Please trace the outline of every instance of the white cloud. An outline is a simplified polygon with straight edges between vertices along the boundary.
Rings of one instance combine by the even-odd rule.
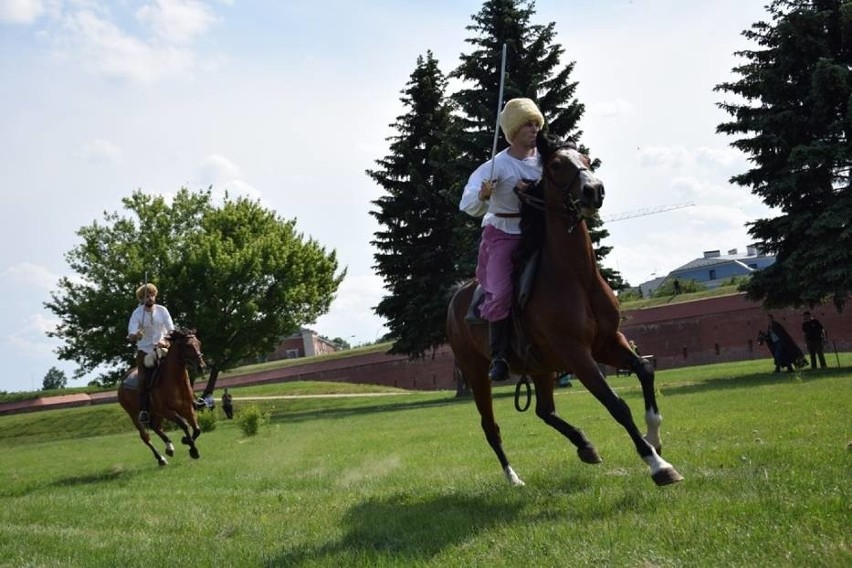
[[[80,150],[79,155],[86,161],[94,165],[110,165],[117,164],[122,162],[122,153],[120,149],[109,141],[102,139],[95,139],[88,142],[84,143]]]
[[[40,314],[28,316],[23,324],[12,333],[8,334],[2,338],[2,344],[12,348],[17,352],[36,357],[47,357],[51,355],[56,343],[53,339],[47,337],[46,332],[55,330],[59,320],[48,318]]]
[[[119,78],[141,83],[149,83],[164,77],[191,69],[195,60],[193,53],[187,49],[169,45],[155,46],[128,34],[111,22],[89,11],[82,11],[66,17],[64,30],[68,33],[59,41],[68,48],[63,54],[79,61],[87,71],[97,75]]]
[[[31,24],[41,16],[44,11],[43,3],[39,0],[0,0],[0,23],[7,24]]]
[[[211,154],[204,159],[200,167],[200,184],[204,187],[213,186],[214,198],[222,200],[226,191],[231,198],[241,196],[251,200],[260,201],[263,196],[261,191],[242,179],[243,175],[240,167],[224,156],[217,154]]]
[[[136,13],[136,18],[142,23],[149,26],[159,38],[169,43],[186,44],[205,33],[217,19],[211,10],[203,3],[192,0],[158,0],[152,4],[141,7]]]
[[[50,290],[55,286],[59,279],[59,277],[43,266],[32,264],[28,262],[24,262],[6,269],[0,274],[0,281],[10,283],[25,288],[34,288],[42,290]]]
[[[317,333],[331,338],[340,337],[353,345],[374,342],[387,332],[383,318],[374,314],[373,309],[381,300],[385,293],[381,277],[372,272],[360,274],[348,274],[339,287],[336,298],[332,303],[329,313],[320,317],[312,327]]]

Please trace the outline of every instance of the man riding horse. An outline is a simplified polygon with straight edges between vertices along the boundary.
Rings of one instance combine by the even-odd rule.
[[[544,117],[534,102],[527,98],[516,98],[507,102],[500,115],[500,126],[510,146],[477,168],[470,177],[460,201],[459,208],[474,217],[483,216],[482,232],[475,275],[484,292],[482,303],[471,306],[475,316],[488,321],[491,353],[489,376],[494,382],[508,379],[509,371],[506,359],[511,326],[510,315],[513,291],[513,270],[512,257],[521,242],[520,213],[520,201],[514,190],[523,191],[542,177],[542,164],[536,148],[537,135],[544,125]]]
[[[148,425],[150,418],[149,412],[150,408],[149,394],[151,377],[146,364],[146,356],[149,360],[152,367],[156,363],[150,359],[156,356],[156,348],[167,348],[166,336],[176,328],[169,312],[164,306],[155,303],[158,291],[155,285],[151,283],[147,283],[137,288],[136,297],[140,303],[131,315],[128,325],[128,334],[126,339],[130,342],[136,342],[137,349],[136,356],[137,378],[140,396],[140,406],[139,421],[144,425]]]

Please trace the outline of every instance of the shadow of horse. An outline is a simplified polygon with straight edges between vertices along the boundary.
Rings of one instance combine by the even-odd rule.
[[[345,531],[338,540],[315,548],[282,552],[265,565],[272,567],[312,565],[352,565],[352,558],[358,558],[370,565],[370,558],[386,558],[390,554],[398,565],[419,565],[441,554],[446,548],[460,544],[496,526],[512,524],[519,516],[524,506],[523,500],[502,500],[493,495],[449,495],[423,500],[419,497],[397,494],[389,497],[374,498],[354,506],[346,512],[341,521]]]

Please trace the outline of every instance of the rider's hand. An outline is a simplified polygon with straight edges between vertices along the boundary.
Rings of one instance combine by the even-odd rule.
[[[493,189],[493,182],[490,180],[484,180],[481,185],[478,195],[479,201],[485,201],[489,199],[492,193]]]

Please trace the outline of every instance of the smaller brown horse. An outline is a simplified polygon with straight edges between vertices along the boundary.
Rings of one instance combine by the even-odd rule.
[[[165,451],[168,456],[174,456],[174,446],[162,429],[164,420],[170,420],[177,424],[184,432],[182,443],[189,446],[189,454],[194,460],[200,457],[195,441],[201,433],[193,404],[194,398],[187,368],[189,363],[203,369],[205,365],[201,351],[201,345],[193,331],[183,330],[173,330],[169,336],[170,347],[166,356],[153,371],[153,378],[149,393],[151,399],[150,410],[150,427],[162,440],[166,445]],[[137,371],[134,367],[125,377],[118,389],[118,401],[130,417],[142,440],[151,450],[160,466],[167,465],[167,461],[152,444],[146,428],[138,419],[140,408]]]

